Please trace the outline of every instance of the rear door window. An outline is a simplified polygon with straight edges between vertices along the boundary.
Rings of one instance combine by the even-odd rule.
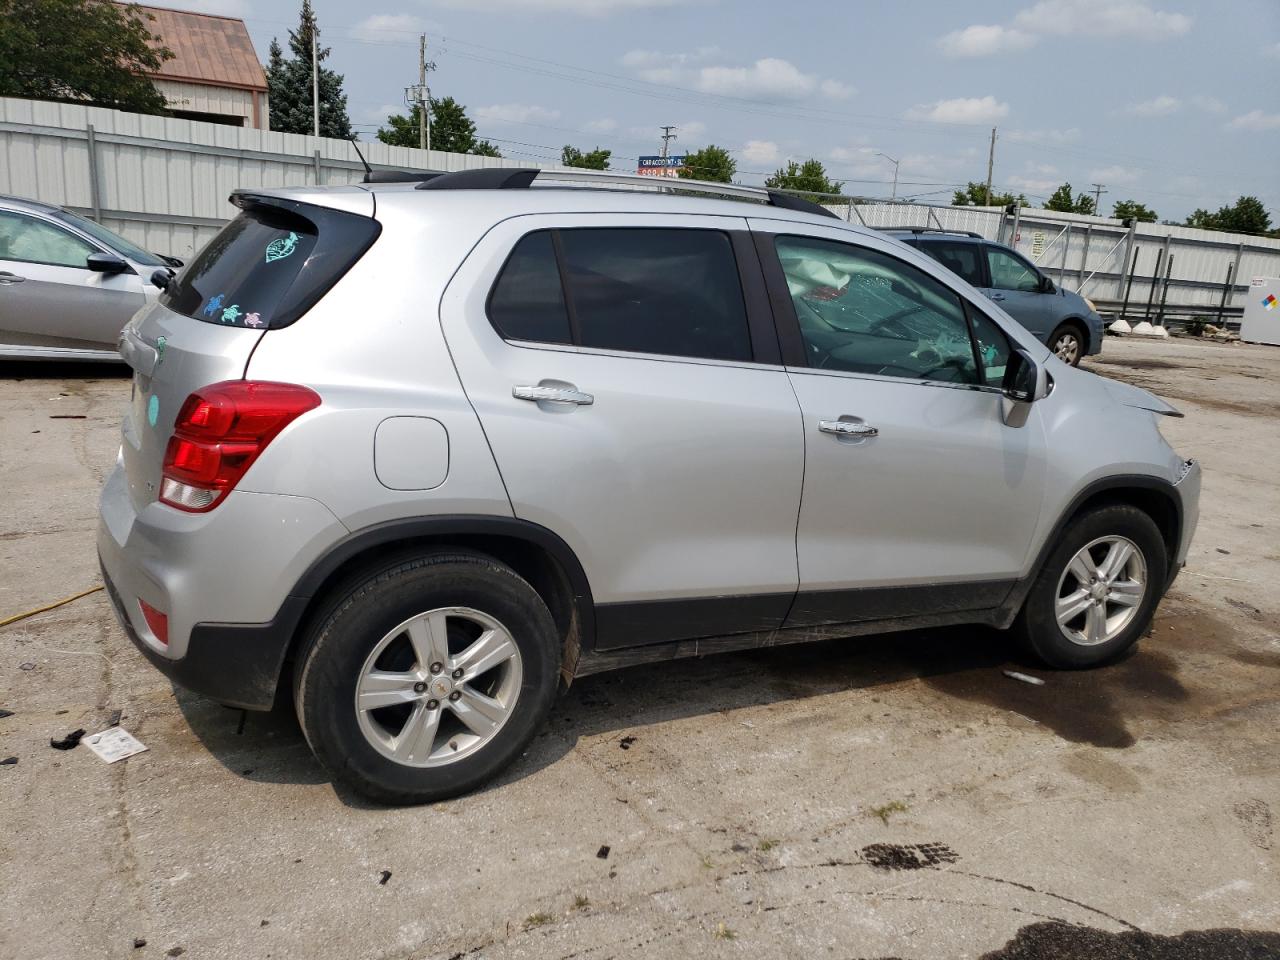
[[[364,254],[381,230],[377,222],[368,217],[289,201],[277,206],[272,202],[244,201],[244,211],[215,236],[175,278],[161,296],[161,302],[173,311],[210,323],[253,328],[274,328],[289,325],[304,313]]]
[[[597,349],[733,361],[750,361],[753,357],[747,315],[736,259],[729,236],[719,230],[672,228],[579,228],[529,233],[513,250],[492,292],[488,309],[492,325],[507,339],[572,344]]]
[[[68,231],[29,216],[5,211],[0,213],[0,259],[37,264],[87,269],[87,257],[99,251],[92,245]]]
[[[1039,292],[1041,288],[1040,274],[1025,261],[1011,252],[990,246],[986,247],[991,277],[991,286],[996,289],[1034,293]]]
[[[982,247],[976,243],[962,243],[946,241],[926,241],[919,244],[919,249],[962,278],[975,287],[985,286],[980,256]]]

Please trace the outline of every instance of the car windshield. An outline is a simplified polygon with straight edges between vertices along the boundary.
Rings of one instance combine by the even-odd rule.
[[[95,222],[64,210],[55,214],[58,218],[82,231],[136,263],[143,266],[163,267],[167,265],[160,257],[144,250],[108,229]]]

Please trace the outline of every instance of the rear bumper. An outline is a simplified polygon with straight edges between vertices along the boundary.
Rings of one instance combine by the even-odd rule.
[[[214,512],[192,515],[158,503],[135,507],[123,467],[119,463],[105,482],[101,497],[97,545],[105,583],[122,627],[148,659],[178,684],[229,704],[254,709],[270,708],[283,661],[304,599],[289,596],[300,575],[348,531],[321,503],[307,498],[234,491]],[[168,643],[162,643],[149,628],[138,605],[140,600],[168,616]]]

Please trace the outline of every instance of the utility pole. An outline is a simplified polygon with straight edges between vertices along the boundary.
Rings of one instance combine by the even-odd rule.
[[[994,162],[994,150],[997,137],[997,129],[993,127],[991,133],[985,199],[985,206],[991,206],[993,172]]]
[[[890,161],[894,166],[894,175],[891,199],[891,202],[896,201],[896,190],[898,182],[898,174],[900,161],[881,152],[878,152],[877,155]]]
[[[668,141],[679,138],[672,131],[678,129],[674,126],[662,126],[661,128],[664,132],[662,136],[663,143],[661,155],[664,160],[668,157]]]
[[[1103,184],[1095,183],[1091,183],[1095,197],[1095,202],[1094,215],[1101,216],[1100,198],[1102,193],[1109,192],[1105,189]]]
[[[426,80],[427,72],[436,69],[435,63],[426,60],[426,34],[420,34],[419,74],[417,85],[405,87],[405,100],[407,105],[418,108],[419,118],[419,148],[425,150],[431,150],[431,126],[429,89]]]
[[[313,99],[313,131],[315,138],[320,136],[319,112],[318,79],[317,42],[316,36],[318,29],[313,20],[311,32],[312,77]]]

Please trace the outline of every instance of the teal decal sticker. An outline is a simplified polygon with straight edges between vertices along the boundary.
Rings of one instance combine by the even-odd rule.
[[[157,355],[156,364],[157,367],[163,362],[167,341],[166,337],[161,336],[157,338],[156,345],[156,351]]]
[[[231,305],[222,312],[221,321],[227,323],[234,323],[242,313],[237,305]]]
[[[210,298],[203,310],[204,315],[211,318],[221,308],[225,295],[222,293]]]
[[[298,239],[296,232],[290,232],[288,237],[278,238],[268,244],[265,251],[265,261],[268,263],[288,257],[295,251]]]
[[[155,427],[157,423],[159,414],[159,401],[158,396],[152,395],[148,401],[147,410],[147,417],[150,426]]]

